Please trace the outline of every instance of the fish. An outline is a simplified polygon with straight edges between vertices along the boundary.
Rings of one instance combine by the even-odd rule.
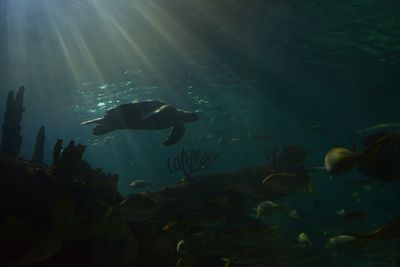
[[[176,252],[180,255],[184,255],[186,254],[188,250],[187,249],[187,242],[184,240],[180,240],[177,244],[176,248]]]
[[[358,186],[362,187],[367,186],[371,186],[374,182],[374,180],[370,179],[360,179],[356,180],[341,182],[340,185],[343,186]]]
[[[336,211],[336,215],[340,216],[344,216],[345,214],[345,210],[343,209],[338,210]]]
[[[148,220],[152,218],[156,215],[158,210],[157,205],[152,199],[139,195],[134,195],[122,201],[118,206],[119,212],[124,219],[129,222],[137,222],[144,221]]]
[[[270,215],[275,212],[282,212],[286,213],[287,212],[285,208],[282,207],[282,206],[271,201],[264,201],[260,203],[259,203],[257,207],[255,209],[256,213],[256,217],[259,218],[263,216]]]
[[[301,191],[307,191],[313,193],[314,190],[311,178],[298,176],[299,175],[288,173],[275,173],[266,177],[262,182],[263,185],[274,191],[284,194],[296,192]]]
[[[49,259],[55,255],[61,248],[63,244],[62,240],[52,239],[47,240],[43,240],[35,244],[25,253],[14,260],[10,260],[0,261],[7,266],[11,266],[18,267],[34,265]]]
[[[152,218],[156,215],[158,211],[158,207],[156,203],[151,199],[147,197],[137,194],[126,198],[121,202],[115,205],[102,200],[96,201],[101,204],[106,208],[106,212],[104,216],[105,218],[110,216],[116,212],[121,218],[127,222],[139,222],[148,220]]]
[[[191,251],[197,251],[202,248],[214,242],[216,239],[215,235],[211,232],[194,232],[196,233],[192,233],[187,239],[188,247],[189,247]]]
[[[323,129],[322,125],[318,124],[313,124],[315,125],[310,125],[308,128],[312,131],[319,131],[323,130]]]
[[[321,208],[321,204],[319,200],[317,199],[315,199],[314,202],[314,206],[316,210],[319,210]]]
[[[259,249],[247,249],[249,250],[242,251],[230,258],[221,258],[221,260],[225,263],[223,267],[229,267],[233,265],[238,265],[255,266],[256,264],[263,263],[267,261],[268,261],[268,255],[263,251]]]
[[[367,217],[368,215],[367,213],[363,212],[356,211],[352,211],[345,214],[344,215],[344,220],[348,222],[351,222],[363,219]]]
[[[250,246],[266,239],[266,237],[273,238],[277,237],[278,233],[279,226],[280,225],[276,224],[266,228],[264,225],[260,226],[254,225],[241,225],[234,229],[229,229],[222,234],[218,236],[218,240],[223,241],[229,242],[230,244],[244,246]]]
[[[146,187],[150,187],[152,188],[153,186],[151,182],[148,182],[144,180],[138,179],[139,180],[135,180],[130,183],[130,186],[134,189],[136,190],[142,188]]]
[[[240,196],[251,199],[260,199],[264,198],[265,194],[265,192],[262,188],[250,185],[244,184],[240,184],[236,185],[233,185],[223,188],[223,193],[232,196]]]
[[[360,130],[359,129],[356,133],[356,135],[359,135],[369,133],[378,130],[387,130],[388,128],[391,129],[400,129],[400,123],[382,123]]]
[[[389,222],[365,234],[349,234],[341,235],[330,238],[326,244],[325,243],[325,248],[334,249],[349,245],[351,244],[358,243],[358,246],[361,247],[373,240],[400,240],[400,218],[395,218]]]
[[[348,235],[339,235],[331,238],[325,243],[324,247],[327,249],[337,249],[349,246],[349,245],[354,243],[357,239],[357,237],[356,236]]]
[[[298,211],[296,210],[292,210],[288,212],[289,217],[295,219],[299,219],[300,217],[300,215]]]
[[[208,245],[204,247],[203,247],[197,251],[196,250],[196,254],[200,256],[210,257],[222,256],[227,254],[230,250],[230,246],[232,246],[231,242],[229,243],[223,240],[222,241],[218,240],[217,240]]]
[[[162,231],[168,231],[172,229],[177,223],[176,221],[171,221],[173,222],[170,222],[166,224],[162,227]]]
[[[301,244],[302,244],[312,245],[312,243],[307,234],[303,232],[304,233],[300,233],[297,238],[298,242]]]
[[[261,135],[253,136],[253,139],[256,140],[264,142],[270,142],[275,141],[275,137],[271,135],[263,134],[265,135]]]
[[[332,175],[338,175],[349,171],[355,168],[360,163],[364,161],[369,162],[377,162],[376,155],[382,143],[388,136],[384,136],[376,142],[368,147],[363,151],[359,153],[346,148],[336,147],[328,151],[325,157],[324,161],[324,165],[327,172]]]
[[[226,216],[226,215],[222,213],[217,213],[219,214],[194,214],[187,219],[182,221],[182,224],[187,225],[193,227],[203,228],[207,228],[220,227],[228,223],[229,223],[229,221]]]

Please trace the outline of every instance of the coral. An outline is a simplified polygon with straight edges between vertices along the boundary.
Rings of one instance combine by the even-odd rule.
[[[39,130],[37,135],[34,153],[32,157],[32,162],[37,163],[43,163],[44,148],[45,138],[45,129],[43,125]]]
[[[23,106],[23,99],[25,88],[23,85],[18,90],[14,98],[14,91],[9,92],[6,104],[6,108],[4,116],[3,133],[0,151],[6,155],[15,157],[19,155],[19,152],[22,141],[22,138],[20,134],[21,129],[21,125],[22,115],[25,110]]]
[[[211,152],[203,152],[199,150],[194,150],[186,151],[183,147],[179,154],[172,159],[168,158],[167,165],[168,169],[171,173],[175,173],[181,170],[185,176],[186,181],[187,180],[192,178],[192,174],[199,171],[207,168],[218,158],[219,154]]]
[[[100,198],[112,202],[116,202],[120,197],[117,191],[118,175],[107,174],[103,173],[102,169],[96,168],[97,169],[92,169],[89,163],[81,159],[85,150],[85,146],[80,144],[76,145],[73,140],[69,142],[68,146],[62,149],[63,140],[58,139],[54,147],[53,154],[53,172],[55,176],[62,178],[61,180],[74,186],[75,191],[79,190],[80,194],[88,196],[90,194],[95,194]],[[77,186],[77,184],[84,185],[83,187]]]
[[[67,176],[72,175],[73,171],[77,169],[79,164],[82,160],[82,156],[85,150],[85,146],[81,145],[82,144],[75,145],[75,143],[72,139],[69,143],[68,146],[61,150],[63,140],[58,139],[56,143],[53,153],[54,165],[54,172],[61,176]]]
[[[57,165],[60,159],[60,158],[62,147],[63,140],[62,139],[58,139],[55,144],[53,150],[53,161],[52,165],[54,166]]]
[[[274,148],[267,149],[263,152],[267,160],[267,166],[276,171],[297,171],[304,168],[304,164],[306,159],[308,155],[308,151],[303,147],[294,145],[290,145],[284,147],[280,149]]]

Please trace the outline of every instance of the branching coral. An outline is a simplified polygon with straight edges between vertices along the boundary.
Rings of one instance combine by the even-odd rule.
[[[217,153],[205,151],[205,152],[198,150],[194,150],[186,151],[183,147],[179,154],[172,159],[168,158],[167,164],[168,168],[171,173],[175,173],[179,171],[182,171],[184,175],[186,180],[191,179],[193,173],[203,170],[207,168],[218,158],[219,154]]]

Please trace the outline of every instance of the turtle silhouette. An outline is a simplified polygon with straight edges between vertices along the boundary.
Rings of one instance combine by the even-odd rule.
[[[97,124],[93,131],[93,135],[103,135],[115,130],[130,129],[157,130],[164,129],[173,127],[167,140],[163,142],[163,146],[169,146],[178,142],[184,134],[185,130],[184,122],[196,122],[200,117],[194,113],[175,108],[175,107],[159,100],[147,100],[143,101],[123,104],[108,110],[103,117],[98,118],[81,123],[82,125],[93,124],[93,123]]]

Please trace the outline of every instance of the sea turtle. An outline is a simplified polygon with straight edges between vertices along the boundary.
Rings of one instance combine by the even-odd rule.
[[[143,101],[123,104],[111,109],[109,109],[103,117],[83,122],[82,125],[95,123],[97,124],[93,131],[93,135],[102,135],[118,129],[136,129],[153,130],[164,129],[172,127],[171,132],[167,140],[163,142],[163,146],[169,146],[178,142],[183,136],[185,129],[184,122],[194,122],[199,119],[198,115],[194,113],[178,109],[173,106],[158,100],[147,100]]]

